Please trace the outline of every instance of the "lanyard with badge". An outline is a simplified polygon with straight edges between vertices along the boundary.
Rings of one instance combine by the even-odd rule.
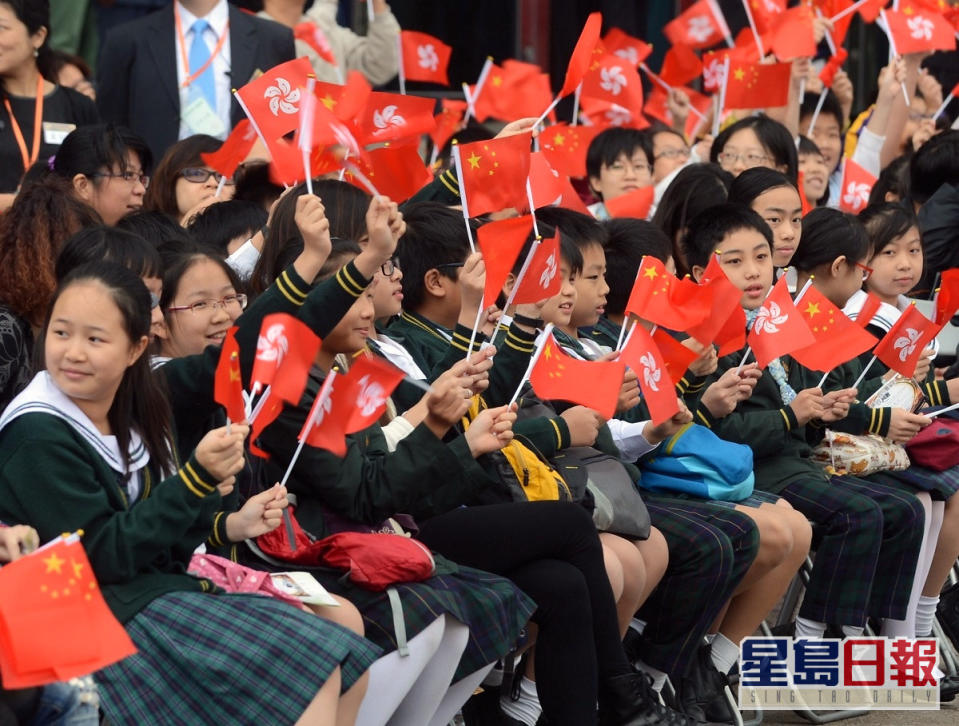
[[[187,88],[208,70],[222,50],[229,32],[230,25],[228,20],[209,57],[201,67],[191,74],[188,53],[179,10],[177,7],[174,13],[176,29],[179,42],[183,67],[186,77],[181,84],[181,88]],[[203,97],[199,97],[183,109],[183,119],[196,133],[206,133],[216,136],[225,130],[223,123]]]
[[[42,120],[44,101],[44,78],[39,74],[35,104],[33,138],[31,151],[28,155],[25,139],[12,110],[9,98],[4,97],[4,105],[10,119],[12,129],[22,157],[24,171],[28,170],[33,163],[38,159],[42,129]]]

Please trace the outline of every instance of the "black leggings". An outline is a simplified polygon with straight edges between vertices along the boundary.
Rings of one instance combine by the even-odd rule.
[[[534,502],[460,508],[423,522],[418,538],[434,550],[456,562],[508,577],[538,604],[532,619],[539,627],[536,645],[537,692],[550,726],[594,724],[598,683],[630,671],[618,631],[614,598],[605,569],[601,544],[589,514],[579,505],[559,502]]]

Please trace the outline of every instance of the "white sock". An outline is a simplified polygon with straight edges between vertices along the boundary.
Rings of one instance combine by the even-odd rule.
[[[864,628],[859,626],[853,626],[843,625],[841,627],[844,637],[857,637],[862,636],[864,632]]]
[[[920,638],[931,636],[933,621],[935,617],[939,600],[938,596],[932,597],[920,596],[917,607],[915,636]]]
[[[534,726],[542,713],[542,708],[539,702],[535,682],[524,676],[521,681],[518,700],[513,700],[510,694],[505,693],[501,696],[500,705],[503,712],[507,715],[529,726]]]
[[[717,633],[712,641],[710,649],[710,654],[712,662],[721,673],[728,674],[737,661],[739,656],[739,647],[725,636],[721,633]]]
[[[801,639],[822,638],[826,629],[826,623],[814,621],[801,617],[797,617],[795,627],[795,639]]]
[[[637,661],[637,665],[643,671],[651,676],[653,680],[652,687],[657,693],[661,692],[667,678],[667,674],[641,661]]]
[[[942,520],[943,502],[932,502],[929,494],[925,492],[915,494],[924,508],[924,519],[923,536],[914,574],[911,584],[910,595],[905,618],[901,620],[884,619],[881,631],[882,635],[888,637],[902,637],[913,638],[916,631],[916,611],[921,592],[924,587],[934,554]]]

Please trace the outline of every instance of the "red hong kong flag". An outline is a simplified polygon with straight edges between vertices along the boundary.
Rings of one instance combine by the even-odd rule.
[[[532,218],[528,215],[489,222],[479,227],[477,234],[479,248],[482,253],[486,271],[484,295],[484,304],[492,304],[500,294],[504,284],[533,228]]]
[[[939,50],[952,50],[956,48],[955,28],[939,13],[930,11],[915,3],[906,2],[899,5],[899,10],[887,10],[886,15],[890,32],[894,39],[897,53],[903,55]]]
[[[246,420],[245,406],[239,356],[239,347],[235,339],[236,329],[235,325],[229,329],[221,347],[220,355],[215,373],[214,390],[214,400],[225,408],[228,420],[239,422]]]
[[[373,355],[367,354],[355,358],[344,380],[349,381],[352,388],[351,395],[353,399],[350,409],[350,415],[345,428],[346,434],[352,434],[367,428],[375,423],[382,415],[385,410],[389,397],[406,375],[401,370],[384,359]]]
[[[699,357],[698,353],[675,338],[662,328],[657,327],[651,336],[662,357],[665,367],[671,379],[676,382],[680,381],[691,364]]]
[[[530,250],[522,280],[518,280],[518,286],[514,293],[512,303],[517,304],[535,303],[541,300],[555,296],[559,293],[562,285],[561,275],[559,271],[560,259],[559,238],[558,233],[552,237],[542,240]]]
[[[843,170],[840,187],[839,207],[841,211],[857,214],[867,206],[870,194],[873,186],[878,179],[851,159],[846,158],[843,163]]]
[[[542,399],[567,401],[594,409],[607,420],[614,415],[625,372],[625,364],[621,361],[583,361],[566,354],[549,332],[542,343],[530,375],[529,380],[536,394]]]
[[[447,74],[452,48],[434,36],[420,32],[404,30],[401,33],[401,61],[404,74],[407,80],[430,82],[448,86],[449,82]]]
[[[653,51],[653,46],[640,39],[632,37],[620,29],[615,27],[610,29],[602,41],[608,53],[612,53],[628,61],[635,67],[645,60]]]
[[[552,167],[559,172],[575,178],[581,178],[586,176],[586,152],[593,138],[601,132],[601,128],[586,126],[570,126],[564,122],[548,127],[540,133],[539,139],[542,151]]]
[[[697,49],[707,48],[721,42],[724,37],[730,34],[721,11],[713,0],[698,0],[680,15],[668,23],[663,29],[664,34],[672,44],[685,44]]]
[[[256,141],[256,133],[248,119],[242,119],[234,128],[217,152],[201,153],[201,157],[206,165],[222,174],[228,178],[232,178],[238,167],[247,157]]]
[[[797,306],[808,327],[815,337],[815,343],[810,346],[793,351],[790,355],[804,367],[823,372],[828,372],[876,346],[877,339],[852,321],[838,308],[815,288],[810,286]]]
[[[959,309],[959,269],[955,268],[941,272],[940,287],[936,296],[935,313],[934,319],[937,325],[944,326]]]
[[[569,60],[568,66],[563,85],[558,96],[563,97],[573,92],[583,80],[592,62],[593,52],[599,42],[602,22],[602,15],[598,12],[589,14]]]
[[[787,0],[749,0],[749,5],[753,18],[758,30],[762,35],[773,31],[781,20],[786,8]]]
[[[565,192],[564,177],[551,167],[543,152],[533,152],[531,155],[530,172],[529,178],[534,208],[546,206],[561,205]]]
[[[626,193],[611,199],[604,201],[604,205],[611,218],[627,217],[639,219],[647,219],[654,200],[654,186],[647,186]]]
[[[289,314],[277,313],[266,316],[263,320],[257,343],[257,351],[251,375],[252,387],[255,392],[271,385],[271,392],[287,403],[297,404],[302,396],[306,386],[307,377],[320,346],[320,339],[308,326]]]
[[[43,685],[92,673],[137,652],[128,634],[109,609],[102,595],[85,551],[76,537],[69,536],[58,540],[3,567],[0,571],[0,675],[5,689],[20,689]]]
[[[581,96],[622,106],[635,114],[641,112],[643,103],[642,83],[634,66],[615,55],[604,55],[593,64],[583,80]]]
[[[236,97],[254,126],[267,142],[278,138],[296,129],[299,121],[299,110],[312,69],[308,58],[302,57],[276,66],[236,91]]]
[[[315,23],[309,22],[301,22],[294,27],[294,37],[310,46],[323,60],[332,65],[338,65],[328,40],[324,32]]]
[[[796,350],[813,344],[816,339],[791,299],[785,275],[777,283],[759,310],[747,339],[761,369],[765,368],[771,360]]]
[[[468,104],[464,101],[443,98],[441,102],[441,112],[434,117],[436,125],[434,129],[429,135],[435,146],[443,147],[450,138],[460,129]]]
[[[638,383],[650,413],[653,424],[657,425],[669,419],[679,411],[678,401],[674,382],[671,378],[662,355],[649,333],[640,324],[635,324],[618,359],[623,362],[637,375]]]
[[[699,57],[688,45],[678,44],[671,47],[666,53],[660,74],[663,81],[673,86],[681,86],[701,75],[703,71],[703,64]]]
[[[702,57],[703,67],[703,90],[710,93],[718,91],[722,87],[725,71],[724,64],[727,57],[730,61],[730,67],[735,68],[737,64],[750,63],[755,57],[754,46],[750,48],[733,47],[704,52]]]
[[[358,119],[358,139],[364,144],[370,144],[413,137],[432,131],[435,127],[433,112],[435,105],[435,99],[381,92],[372,92],[365,109]]]
[[[896,371],[906,378],[912,378],[922,353],[932,342],[939,330],[937,325],[923,315],[915,305],[910,305],[900,316],[898,320],[874,349],[874,355],[888,367]]]
[[[729,348],[729,353],[738,350],[745,342],[745,334],[746,320],[740,304],[743,292],[730,281],[718,260],[718,255],[712,254],[706,269],[703,273],[700,285],[710,301],[710,313],[700,324],[690,327],[687,331],[689,335],[704,345],[718,343],[739,344]]]
[[[708,295],[704,295],[702,289],[690,280],[680,280],[666,270],[662,262],[648,255],[642,258],[635,282],[626,306],[626,311],[646,320],[671,330],[684,331],[703,321],[710,312]]]
[[[458,156],[457,170],[459,174],[461,197],[465,212],[472,217],[509,208],[523,209],[526,205],[526,181],[529,174],[531,134],[527,132],[510,136],[467,144],[457,145],[455,152]]]
[[[876,295],[867,291],[865,300],[862,307],[859,311],[854,320],[859,326],[864,328],[868,326],[881,307],[882,303]]]

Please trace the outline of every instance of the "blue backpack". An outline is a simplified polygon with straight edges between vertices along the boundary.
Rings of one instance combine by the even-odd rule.
[[[747,446],[722,440],[706,427],[690,423],[662,443],[652,455],[640,462],[642,473],[639,484],[642,488],[663,493],[681,492],[701,498],[737,502],[750,496],[754,487],[753,458],[752,450]]]

